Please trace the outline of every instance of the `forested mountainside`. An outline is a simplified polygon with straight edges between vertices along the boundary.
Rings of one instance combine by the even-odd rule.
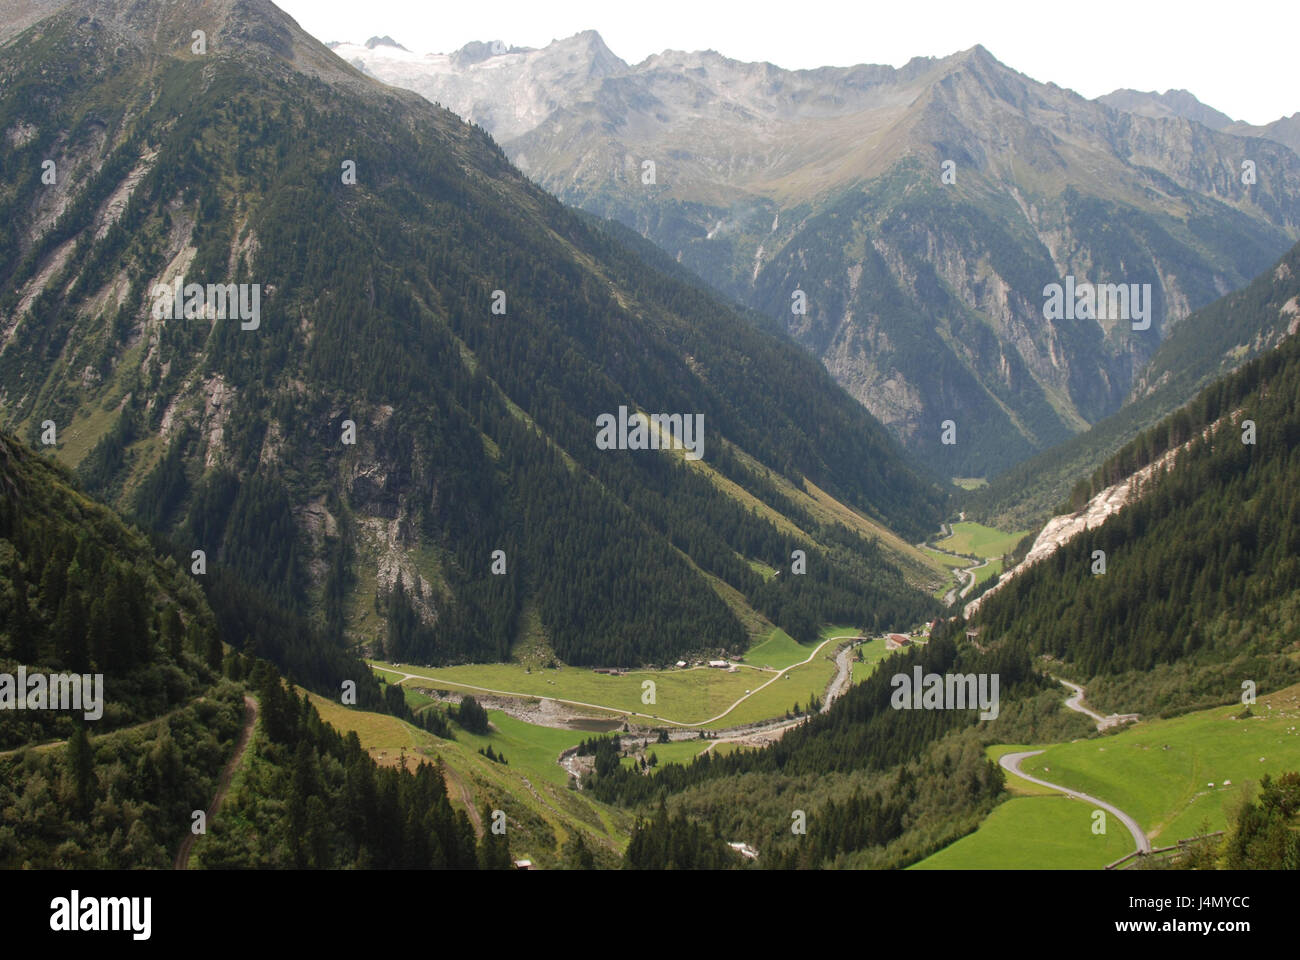
[[[0,241],[0,419],[33,444],[49,438],[85,486],[166,537],[183,563],[201,549],[214,577],[226,577],[336,641],[355,640],[397,659],[437,662],[504,658],[525,632],[571,663],[663,662],[689,650],[743,649],[753,622],[776,624],[805,640],[827,619],[873,626],[917,620],[932,611],[925,563],[881,544],[894,531],[913,542],[935,527],[946,495],[909,465],[888,433],[799,348],[739,315],[687,279],[650,268],[608,231],[570,212],[519,174],[486,134],[416,96],[383,86],[348,67],[265,0],[184,1],[161,8],[118,0],[81,0],[62,5],[0,47],[0,126],[10,147],[0,159],[0,213],[11,227]],[[598,446],[598,419],[621,409],[703,418],[700,456]],[[188,285],[233,285],[228,315],[190,295]],[[807,574],[789,577],[794,550],[805,551]],[[168,288],[185,296],[172,310]]]
[[[1121,411],[1092,426],[1089,430],[1001,474],[985,487],[959,495],[961,507],[973,518],[1018,529],[1032,525],[1061,509],[1079,478],[1089,476],[1124,445],[1192,399],[1201,388],[1275,346],[1300,328],[1300,248],[1299,244],[1248,285],[1195,312],[1176,327],[1141,374],[1132,399]]]
[[[584,745],[597,759],[586,785],[596,796],[648,812],[628,852],[629,866],[657,867],[670,863],[677,841],[704,829],[696,848],[708,857],[708,838],[743,838],[758,849],[760,867],[906,867],[971,831],[1003,797],[1003,776],[982,750],[990,744],[1065,742],[1097,733],[1092,720],[1063,709],[1058,675],[1086,684],[1088,701],[1096,710],[1169,716],[1279,690],[1300,680],[1300,492],[1300,339],[1290,338],[1207,387],[1191,402],[1127,444],[1074,490],[1075,507],[1103,488],[1176,451],[1173,462],[1146,482],[1138,499],[986,597],[969,623],[957,616],[938,625],[923,648],[896,652],[829,709],[762,750],[701,756],[688,765],[662,764],[650,778],[621,766],[608,738]],[[898,710],[896,676],[925,675],[999,677],[1001,702],[996,717],[959,709]],[[1273,831],[1270,808],[1244,806],[1222,855],[1233,865],[1277,865],[1294,846]],[[806,823],[806,831],[791,831],[789,817]]]
[[[1145,713],[1226,702],[1240,695],[1244,680],[1268,690],[1300,677],[1297,618],[1300,613],[1300,459],[1300,341],[1292,338],[1202,391],[1196,399],[1126,445],[1074,491],[1073,505],[1187,443],[1188,447],[1144,486],[1138,499],[985,598],[974,620],[983,645],[1057,658],[1081,677],[1091,677],[1088,696],[1104,710],[1121,703]],[[1104,573],[1094,573],[1099,550],[1104,556]]]
[[[221,663],[221,647],[213,616],[197,584],[172,561],[156,558],[146,537],[124,525],[107,509],[73,490],[62,470],[0,432],[0,624],[4,673],[12,675],[20,665],[33,672],[105,673],[113,678],[103,692],[99,730],[127,726],[191,700],[210,679],[209,670]],[[74,730],[69,714],[4,710],[0,715],[0,750],[25,743],[67,738]]]
[[[49,709],[16,709],[11,688],[0,713],[0,868],[168,868],[178,861],[184,839],[193,837],[194,811],[209,810],[225,765],[238,757],[254,771],[227,797],[227,817],[196,845],[193,865],[236,867],[461,867],[509,865],[508,849],[500,836],[479,842],[464,813],[451,810],[440,767],[428,763],[413,771],[378,768],[353,734],[345,738],[321,721],[310,703],[294,694],[271,664],[223,647],[214,614],[191,574],[154,552],[146,536],[76,490],[66,472],[0,432],[0,673],[9,684],[22,675],[30,682],[18,692],[32,706],[38,688],[53,698],[53,675],[82,675],[80,702],[48,700]],[[46,686],[29,685],[39,675]]]
[[[991,477],[1120,410],[1159,344],[1192,312],[1251,281],[1300,236],[1300,157],[1288,146],[1236,128],[1219,131],[1175,113],[1153,117],[1113,107],[1023,75],[980,45],[943,58],[917,57],[902,66],[866,65],[799,70],[729,59],[724,53],[668,50],[629,66],[589,30],[533,51],[483,43],[448,56],[424,55],[386,44],[336,47],[338,55],[387,81],[419,92],[487,128],[524,172],[565,201],[633,227],[715,286],[778,321],[907,446],[944,477]],[[1070,283],[1135,284],[1143,291],[1142,316],[1048,317],[1044,287]],[[949,419],[958,425],[957,443],[944,444],[940,424]]]

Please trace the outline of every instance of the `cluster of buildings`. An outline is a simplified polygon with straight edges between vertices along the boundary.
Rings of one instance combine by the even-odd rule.
[[[707,664],[708,668],[726,669],[730,672],[737,672],[738,668],[733,662],[725,659],[713,659],[706,662],[696,662],[694,666],[703,666]],[[593,673],[614,676],[627,676],[628,670],[624,668],[597,667],[593,669]],[[679,660],[674,664],[678,668],[687,668],[692,665],[684,660]]]

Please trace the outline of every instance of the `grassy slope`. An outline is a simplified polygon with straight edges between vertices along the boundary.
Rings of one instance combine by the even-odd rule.
[[[1024,763],[1025,772],[1102,797],[1135,817],[1146,832],[1158,842],[1172,842],[1198,833],[1201,819],[1208,820],[1212,831],[1225,826],[1225,808],[1246,781],[1300,767],[1300,688],[1298,684],[1262,698],[1252,709],[1256,717],[1242,720],[1233,719],[1242,709],[1240,705],[1210,709],[1167,720],[1142,723],[1112,737],[1057,745]],[[1232,787],[1223,787],[1224,780],[1232,780]]]
[[[1132,840],[1127,830],[1114,817],[1108,817],[1106,834],[1093,834],[1092,806],[1060,795],[1014,798],[996,807],[977,831],[915,865],[910,869],[1056,869],[1101,868],[1132,850]]]
[[[390,716],[349,709],[333,701],[308,694],[323,718],[342,731],[355,730],[364,746],[379,763],[397,764],[405,750],[408,765],[440,758],[448,769],[448,789],[454,806],[465,808],[477,822],[477,809],[485,803],[492,808],[505,810],[509,819],[512,856],[532,859],[541,866],[556,866],[556,851],[574,831],[581,831],[591,845],[603,847],[611,853],[621,852],[629,837],[630,817],[624,812],[597,802],[579,792],[566,788],[567,776],[556,761],[561,751],[580,742],[587,734],[530,725],[496,711],[488,711],[493,730],[487,737],[456,729],[457,741],[443,740]],[[507,757],[508,765],[491,762],[476,751],[489,745]]]
[[[1229,807],[1266,773],[1274,775],[1300,767],[1300,684],[1260,698],[1251,719],[1234,720],[1241,706],[1219,707],[1170,719],[1139,723],[1115,735],[1053,745],[1021,764],[1026,773],[1103,798],[1136,818],[1157,847],[1225,826]],[[1131,850],[1130,836],[1110,819],[1106,838],[1091,835],[1090,806],[1008,775],[1008,789],[1014,797],[996,809],[976,832],[918,864],[917,868],[1101,867]],[[991,758],[1028,746],[998,746],[990,749]]]
[[[780,670],[807,659],[813,648],[801,645],[782,630],[774,628],[764,641],[746,652],[744,660],[752,665]],[[827,634],[823,632],[822,639],[826,638]]]

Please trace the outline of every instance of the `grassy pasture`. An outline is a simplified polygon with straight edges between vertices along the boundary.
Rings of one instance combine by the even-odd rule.
[[[800,645],[782,631],[773,629],[767,639],[747,653],[737,672],[703,667],[629,671],[623,676],[600,675],[587,668],[532,669],[517,663],[428,668],[416,665],[368,661],[384,680],[395,683],[403,673],[415,676],[403,686],[421,685],[465,693],[494,693],[524,697],[559,699],[633,714],[636,722],[647,725],[702,724],[712,730],[783,716],[797,702],[804,705],[814,696],[821,697],[836,672],[832,657],[836,644],[828,642],[810,662],[804,663],[818,647]],[[857,635],[855,628],[832,626],[823,629],[819,643],[832,637]],[[654,683],[655,703],[642,703],[647,679]],[[789,667],[787,674],[776,680],[777,671]]]
[[[671,763],[688,764],[697,756],[708,748],[709,742],[704,740],[693,739],[684,741],[677,741],[666,744],[653,743],[646,746],[647,757],[652,753],[657,757],[659,766]],[[623,758],[624,765],[631,765],[634,758]]]
[[[1300,768],[1300,684],[1263,697],[1252,708],[1253,718],[1235,719],[1244,709],[1239,705],[1219,707],[1170,719],[1139,723],[1115,735],[1053,746],[1022,764],[1026,773],[1103,798],[1135,817],[1154,842],[1167,844],[1198,834],[1203,820],[1212,831],[1225,828],[1227,808],[1248,782],[1257,782],[1264,773],[1278,774]]]
[[[937,562],[941,564],[951,572],[953,570],[963,568],[969,565],[968,561],[961,558],[945,554],[928,547],[924,547],[923,550]]]
[[[986,565],[974,571],[977,586],[998,575],[1002,572],[1002,559],[998,559],[990,560]]]
[[[976,556],[980,558],[997,558],[1011,551],[1030,531],[1026,530],[1008,533],[974,522],[960,522],[952,525],[953,534],[946,539],[937,543],[938,547],[953,553]]]
[[[1115,734],[1046,746],[1043,753],[1022,763],[1024,772],[1105,800],[1135,817],[1155,846],[1168,845],[1204,832],[1224,829],[1233,805],[1254,792],[1261,776],[1300,769],[1300,684],[1260,697],[1251,717],[1239,719],[1241,705],[1218,707],[1174,718],[1137,723]],[[1110,817],[1105,844],[1090,832],[1090,806],[1008,774],[1008,789],[1014,798],[999,806],[974,833],[915,865],[922,868],[1099,868],[1132,849],[1128,833]],[[989,748],[990,757],[1037,747],[1002,745]]]
[[[892,652],[886,649],[887,640],[883,637],[879,637],[861,645],[856,650],[864,658],[862,663],[853,662],[852,667],[851,682],[858,683],[870,676],[884,659]]]
[[[708,720],[774,674],[743,665],[736,673],[706,667],[662,670],[635,670],[621,676],[597,674],[587,667],[531,670],[520,664],[484,664],[430,668],[409,664],[370,663],[388,678],[397,679],[391,668],[417,676],[406,685],[425,683],[431,687],[474,694],[491,692],[526,697],[561,699],[636,714],[640,722],[654,723],[656,717],[670,723],[690,723]],[[655,704],[642,703],[644,681],[654,682]]]
[[[1133,842],[1129,832],[1113,817],[1108,818],[1106,834],[1093,834],[1092,805],[1057,794],[1051,796],[1015,797],[997,806],[977,830],[910,868],[923,870],[946,869],[1100,869],[1132,850]]]

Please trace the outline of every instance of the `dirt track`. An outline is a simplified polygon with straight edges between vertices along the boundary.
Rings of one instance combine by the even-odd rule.
[[[247,750],[258,717],[259,709],[257,701],[251,695],[245,695],[245,723],[231,758],[223,769],[214,798],[206,814],[206,823],[211,823],[218,813],[228,791],[234,774]],[[173,869],[181,870],[186,869],[189,859],[198,836],[190,831],[180,847]]]

